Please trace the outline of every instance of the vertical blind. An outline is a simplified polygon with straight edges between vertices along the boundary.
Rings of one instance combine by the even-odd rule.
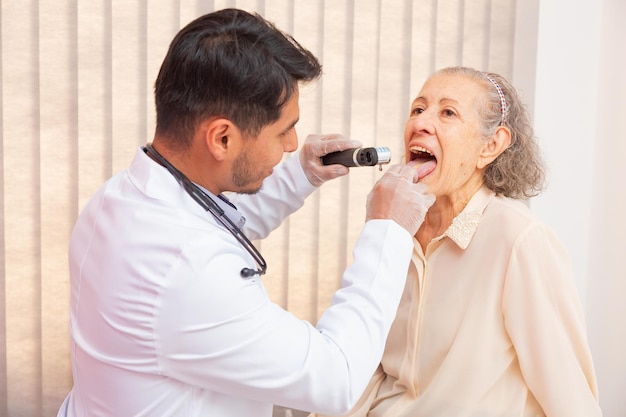
[[[394,162],[403,161],[403,130],[410,103],[427,76],[437,68],[462,64],[511,76],[513,71],[516,0],[335,0],[331,1],[285,0],[258,1],[159,0],[29,1],[5,0],[0,3],[0,152],[1,216],[0,311],[0,416],[52,417],[72,385],[68,322],[69,283],[67,257],[69,235],[76,217],[88,198],[104,181],[127,166],[138,146],[151,140],[154,128],[153,83],[172,36],[184,25],[201,14],[227,7],[237,7],[262,14],[317,55],[325,68],[322,79],[301,89],[301,120],[297,127],[301,143],[309,133],[340,133],[362,141],[366,146],[390,146]],[[306,205],[259,245],[270,266],[264,281],[273,300],[303,319],[315,322],[337,288],[365,216],[365,200],[371,185],[382,173],[375,168],[355,168],[350,175],[327,184],[311,196]]]

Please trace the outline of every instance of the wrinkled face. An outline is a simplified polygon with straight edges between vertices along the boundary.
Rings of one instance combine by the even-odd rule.
[[[298,140],[295,127],[299,117],[298,90],[296,89],[290,99],[283,108],[279,119],[275,122],[264,127],[257,137],[249,137],[244,140],[244,147],[233,164],[232,181],[239,193],[256,193],[261,187],[264,179],[273,173],[273,169],[282,159],[284,152],[294,152],[298,146]]]
[[[405,127],[404,139],[407,164],[414,166],[419,173],[420,181],[428,185],[429,191],[438,197],[445,196],[455,197],[472,195],[482,183],[482,170],[476,166],[482,148],[483,142],[478,132],[478,111],[477,106],[480,98],[485,92],[482,86],[464,76],[439,74],[428,80],[411,106],[410,115]]]

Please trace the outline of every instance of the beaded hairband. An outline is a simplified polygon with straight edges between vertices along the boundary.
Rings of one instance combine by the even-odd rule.
[[[485,77],[494,85],[498,93],[500,98],[501,110],[501,119],[500,126],[503,126],[504,124],[507,108],[506,100],[503,92],[497,81],[488,74],[484,73]]]

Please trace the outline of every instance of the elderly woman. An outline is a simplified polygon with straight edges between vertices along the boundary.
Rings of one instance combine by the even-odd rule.
[[[439,70],[425,84],[412,104],[404,135],[407,162],[418,171],[420,179],[437,198],[415,238],[415,249],[403,297],[380,366],[351,416],[386,417],[592,417],[601,415],[592,360],[587,342],[583,313],[566,251],[553,232],[535,218],[521,199],[538,194],[543,187],[543,169],[528,116],[514,88],[501,76],[461,67]]]

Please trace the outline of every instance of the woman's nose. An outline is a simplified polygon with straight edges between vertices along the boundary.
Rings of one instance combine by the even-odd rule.
[[[410,128],[414,132],[421,132],[432,133],[434,132],[433,115],[427,111],[422,111],[424,112],[418,114],[411,117],[407,123],[407,128]]]

